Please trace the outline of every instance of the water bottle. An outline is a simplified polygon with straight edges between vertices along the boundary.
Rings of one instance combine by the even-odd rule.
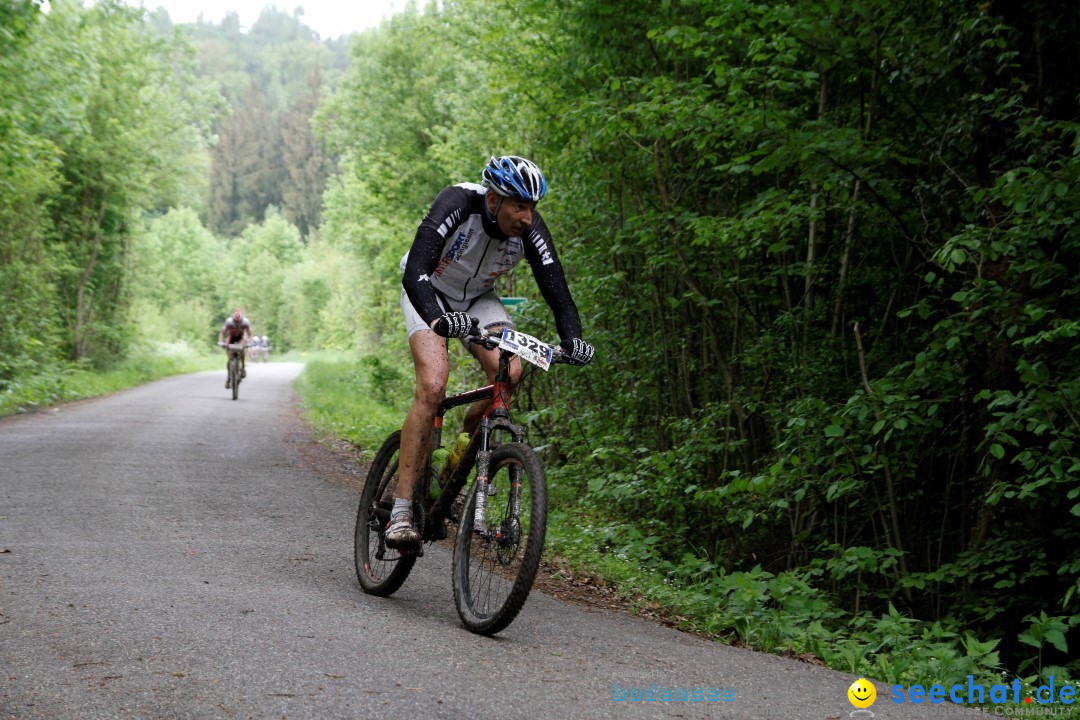
[[[469,443],[471,438],[469,434],[465,433],[461,433],[457,438],[450,452],[447,466],[447,476],[456,467]]]
[[[445,447],[440,447],[433,452],[431,463],[432,476],[430,486],[430,495],[432,499],[438,499],[442,493],[443,474],[447,467],[447,463],[450,453]]]

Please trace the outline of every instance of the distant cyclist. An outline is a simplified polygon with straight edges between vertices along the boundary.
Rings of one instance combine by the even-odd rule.
[[[237,309],[225,322],[219,333],[218,345],[223,346],[230,344],[249,344],[252,339],[251,326],[242,309]],[[241,378],[246,378],[246,354],[244,350],[239,350],[242,362],[241,371]],[[227,375],[225,389],[231,389],[231,383]]]
[[[264,361],[268,359],[270,348],[271,348],[270,343],[268,336],[264,335],[261,338],[260,345],[263,356]]]

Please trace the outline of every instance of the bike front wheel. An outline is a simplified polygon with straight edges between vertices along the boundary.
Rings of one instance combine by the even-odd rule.
[[[240,365],[240,360],[234,355],[230,362],[230,376],[231,382],[232,398],[234,401],[238,399],[238,388],[241,380]]]
[[[492,452],[489,465],[489,490],[486,497],[486,521],[484,527],[478,527],[475,520],[478,482],[474,481],[458,528],[453,565],[453,589],[458,613],[467,628],[475,633],[490,635],[505,629],[515,618],[526,601],[538,570],[546,534],[547,494],[543,468],[534,451],[526,445],[514,442],[501,445]]]
[[[359,583],[366,594],[388,597],[399,588],[408,576],[416,560],[416,554],[403,554],[398,550],[387,547],[384,541],[385,530],[392,510],[398,477],[400,442],[400,431],[395,431],[386,440],[376,455],[369,469],[359,505],[354,536],[354,562]]]

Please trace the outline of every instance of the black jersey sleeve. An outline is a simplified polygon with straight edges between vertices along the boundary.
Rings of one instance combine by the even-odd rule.
[[[431,285],[430,276],[436,269],[446,238],[468,215],[468,191],[458,186],[450,186],[441,191],[417,229],[407,260],[402,282],[405,291],[410,301],[423,320],[429,324],[443,313],[437,301],[435,290]]]
[[[582,329],[578,311],[570,293],[563,269],[557,255],[549,232],[540,215],[536,213],[532,225],[524,234],[525,256],[529,262],[542,295],[554,314],[558,334],[563,341],[581,337]]]

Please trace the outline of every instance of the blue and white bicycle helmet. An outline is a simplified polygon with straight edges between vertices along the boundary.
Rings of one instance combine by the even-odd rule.
[[[547,191],[546,180],[537,165],[531,161],[517,156],[505,156],[501,157],[492,157],[482,173],[483,185],[502,197],[516,197],[535,202],[543,198]]]

